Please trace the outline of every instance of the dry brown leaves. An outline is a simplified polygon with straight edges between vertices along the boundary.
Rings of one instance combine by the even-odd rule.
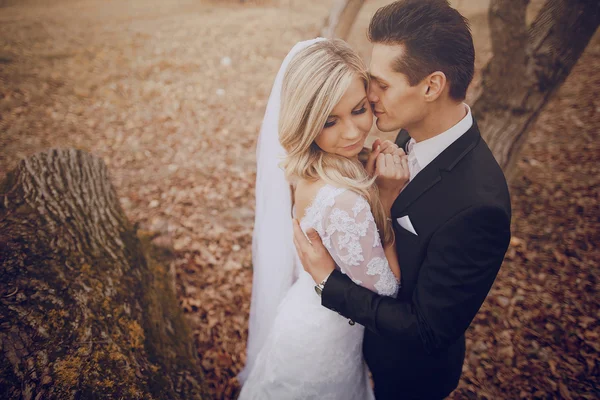
[[[146,230],[160,232],[154,242],[175,249],[178,296],[188,318],[212,394],[218,399],[231,399],[238,388],[234,378],[244,363],[251,284],[251,239],[254,211],[255,143],[274,75],[287,51],[296,41],[313,36],[327,12],[327,5],[317,1],[255,1],[249,6],[233,1],[131,1],[64,0],[48,5],[40,1],[21,2],[0,12],[0,178],[23,157],[49,147],[79,147],[94,153],[106,160],[126,214]],[[463,379],[453,398],[591,398],[598,394],[599,369],[598,282],[598,151],[597,134],[600,127],[600,102],[590,88],[599,87],[600,44],[597,36],[561,91],[540,117],[522,154],[519,175],[511,187],[514,209],[513,240],[498,280],[470,330]],[[479,60],[489,57],[489,40],[475,39]],[[485,32],[485,16],[472,16],[474,33]],[[365,13],[371,13],[382,1],[367,2]],[[356,39],[361,54],[365,54],[364,41]],[[369,16],[361,15],[358,26],[364,26]]]

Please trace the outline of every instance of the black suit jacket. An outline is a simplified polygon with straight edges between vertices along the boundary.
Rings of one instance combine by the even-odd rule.
[[[474,122],[473,126],[421,171],[407,186],[393,204],[392,217],[401,274],[401,291],[396,299],[379,295],[354,283],[347,276],[336,270],[327,281],[322,294],[322,305],[366,327],[363,348],[364,355],[373,375],[377,399],[444,398],[458,386],[465,352],[465,332],[485,299],[498,272],[510,240],[511,207],[507,184],[504,175]],[[411,233],[400,226],[396,218],[408,215],[418,235]],[[401,131],[396,142],[403,147],[409,138],[405,131]]]

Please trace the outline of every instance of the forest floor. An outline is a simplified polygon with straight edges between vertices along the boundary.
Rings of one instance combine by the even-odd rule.
[[[174,248],[179,299],[194,333],[194,340],[214,399],[231,399],[238,388],[234,377],[244,364],[252,277],[251,244],[254,210],[255,144],[272,82],[282,59],[294,42],[315,36],[328,10],[320,1],[259,1],[243,5],[236,1],[162,0],[64,0],[53,2],[0,0],[0,179],[24,157],[51,147],[75,147],[92,152],[106,161],[126,214],[144,229],[162,232],[155,243]],[[510,185],[513,204],[513,239],[497,281],[467,334],[467,353],[462,381],[453,399],[550,398],[597,398],[600,394],[600,339],[598,279],[600,224],[599,201],[600,99],[595,93],[600,84],[600,37],[597,33],[565,84],[540,115],[519,158],[517,177]],[[489,57],[489,39],[484,11],[468,10],[469,0],[458,0],[473,24],[478,71]],[[370,14],[383,1],[369,1],[349,41],[364,57],[369,52],[362,32]]]

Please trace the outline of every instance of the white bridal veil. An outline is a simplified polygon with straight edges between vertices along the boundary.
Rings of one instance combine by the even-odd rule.
[[[258,354],[265,343],[276,316],[277,308],[293,283],[296,255],[292,237],[293,232],[291,213],[292,202],[290,187],[279,164],[285,155],[285,150],[280,146],[278,129],[282,84],[287,67],[292,58],[303,49],[317,42],[326,39],[318,38],[297,43],[286,56],[276,77],[267,106],[257,145],[256,209],[253,236],[253,277],[246,365],[237,378],[243,384],[252,370]]]

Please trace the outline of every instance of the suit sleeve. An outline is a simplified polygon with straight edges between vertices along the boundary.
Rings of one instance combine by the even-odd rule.
[[[348,318],[385,337],[406,341],[414,341],[416,345],[421,345],[430,353],[447,348],[465,332],[485,299],[499,270],[510,240],[510,216],[502,208],[486,206],[473,206],[454,216],[432,235],[424,260],[420,268],[416,287],[409,302],[381,296],[355,284],[344,275],[336,271],[329,277],[322,294],[322,304]]]

